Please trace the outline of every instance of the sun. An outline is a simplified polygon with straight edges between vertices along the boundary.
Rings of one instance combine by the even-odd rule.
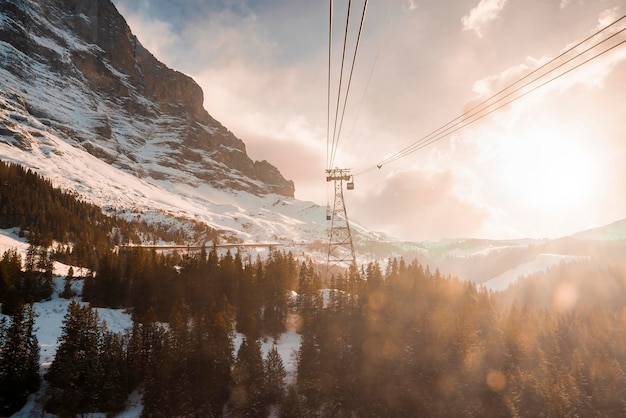
[[[498,180],[502,187],[522,205],[530,209],[547,210],[560,210],[580,205],[590,198],[594,190],[594,166],[593,153],[585,147],[575,132],[562,128],[531,127],[512,134],[502,146],[500,156],[501,166]]]

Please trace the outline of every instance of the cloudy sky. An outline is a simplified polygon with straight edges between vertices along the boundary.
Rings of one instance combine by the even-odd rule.
[[[363,28],[333,167],[348,168],[354,173],[355,190],[344,193],[349,216],[370,229],[384,231],[401,239],[557,237],[626,218],[626,43],[619,46],[483,118],[378,169],[376,165],[431,133],[626,14],[626,0],[388,0],[369,2]],[[296,198],[332,205],[332,185],[324,181],[328,160],[328,43],[329,1],[316,0],[113,0],[142,44],[166,65],[192,76],[204,90],[206,110],[244,141],[253,160],[268,160],[296,184]],[[331,135],[332,139],[348,0],[334,0],[331,78]],[[346,86],[364,0],[353,0],[343,90]],[[518,93],[522,93],[625,39],[626,31]],[[626,27],[626,18],[575,51],[580,52]]]

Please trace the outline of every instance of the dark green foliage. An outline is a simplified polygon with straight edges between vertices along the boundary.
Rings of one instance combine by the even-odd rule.
[[[0,321],[0,416],[8,416],[19,410],[26,403],[28,395],[38,390],[40,384],[39,367],[39,347],[34,331],[35,314],[31,305],[19,305],[7,325],[6,320]]]
[[[263,303],[261,284],[263,281],[263,265],[259,259],[254,267],[250,262],[246,263],[241,274],[238,275],[239,282],[237,287],[239,290],[238,295],[238,299],[235,304],[236,308],[236,323],[237,331],[243,333],[247,338],[256,339],[260,337],[262,333],[262,301]]]
[[[0,228],[20,228],[20,233],[27,236],[29,243],[37,247],[49,248],[54,240],[58,243],[51,256],[55,259],[70,264],[95,269],[97,265],[97,260],[110,251],[113,246],[121,244],[147,242],[161,240],[182,244],[186,240],[209,239],[218,237],[215,231],[203,224],[187,222],[192,228],[191,236],[186,236],[182,229],[159,224],[151,224],[138,220],[128,221],[118,217],[105,214],[100,207],[80,200],[77,194],[54,188],[51,182],[32,171],[21,166],[0,161]]]
[[[286,371],[281,357],[275,344],[267,355],[264,362],[265,378],[265,402],[268,404],[279,404],[283,398],[285,385]]]
[[[143,416],[221,416],[227,404],[235,415],[260,416],[268,413],[270,405],[279,406],[284,390],[285,366],[275,350],[263,361],[257,341],[265,329],[283,330],[289,308],[289,293],[297,283],[298,266],[292,255],[275,252],[267,262],[242,260],[240,253],[226,253],[220,257],[213,251],[179,257],[138,249],[127,249],[110,253],[97,262],[99,266],[93,277],[86,277],[83,293],[85,299],[103,306],[128,306],[133,309],[135,324],[129,339],[127,355],[132,384],[143,388]],[[238,354],[236,363],[233,357],[232,329],[235,324],[247,337]],[[168,328],[157,325],[157,320],[169,322]],[[266,309],[272,309],[272,315],[261,315]]]
[[[63,298],[70,299],[75,296],[76,296],[75,292],[72,290],[71,285],[72,281],[74,277],[74,271],[72,266],[70,266],[68,270],[68,272],[65,278],[63,291],[61,292],[59,296]]]
[[[188,416],[209,417],[221,416],[222,411],[228,400],[231,377],[232,355],[232,319],[228,315],[228,308],[224,305],[213,307],[200,314],[195,315],[191,322],[186,309],[177,308],[170,322],[170,329],[166,330],[148,318],[141,324],[135,323],[130,345],[129,360],[137,382],[143,382],[143,416],[150,417]]]
[[[50,296],[53,258],[92,268],[94,273],[85,278],[83,298],[98,306],[128,308],[134,315],[134,328],[125,336],[109,333],[90,308],[71,303],[56,358],[48,372],[47,410],[63,415],[120,411],[130,390],[141,389],[145,417],[196,416],[266,416],[271,410],[280,417],[535,416],[624,416],[626,409],[626,264],[622,257],[626,244],[618,244],[592,259],[561,265],[514,286],[511,290],[497,296],[413,262],[390,259],[383,268],[379,262],[335,272],[325,283],[333,289],[321,291],[322,281],[313,262],[296,261],[291,253],[272,251],[267,259],[253,262],[237,253],[202,250],[199,254],[165,254],[134,248],[112,249],[114,244],[163,235],[177,242],[183,234],[120,220],[51,187],[50,183],[17,166],[0,163],[0,227],[19,227],[32,244],[23,263],[15,250],[6,251],[0,260],[0,296],[3,312],[15,315],[0,325],[0,415],[17,411],[39,384],[37,343],[33,333],[34,314],[22,308],[23,302]],[[264,336],[280,337],[289,316],[297,317],[301,336],[295,381],[286,389],[284,364],[274,347],[263,361],[258,340]],[[234,360],[233,356],[233,328],[245,336]],[[64,297],[71,297],[71,274],[67,277]],[[208,232],[200,227],[193,234],[208,237]],[[295,303],[289,296],[294,289],[299,293]],[[51,250],[48,245],[54,240],[61,243]]]
[[[301,402],[302,402],[295,387],[291,385],[287,388],[287,393],[283,401],[280,406],[278,416],[281,418],[305,418],[309,416],[315,416],[312,414],[308,414],[307,409],[302,406]]]
[[[2,303],[2,313],[9,315],[14,315],[19,307],[21,305],[27,302],[38,301],[49,298],[52,293],[53,288],[52,277],[52,263],[49,257],[49,253],[41,248],[30,245],[28,249],[26,263],[26,271],[21,271],[21,258],[15,249],[11,249],[5,252],[0,260],[0,303]]]
[[[473,285],[432,273],[417,263],[406,265],[403,261],[390,260],[384,274],[373,263],[358,273],[367,287],[351,284],[356,270],[334,280],[339,288],[357,289],[358,298],[353,297],[354,293],[331,292],[325,306],[308,302],[303,298],[299,306],[307,311],[298,358],[297,385],[290,390],[280,410],[297,416],[498,416],[622,416],[625,410],[626,324],[626,302],[614,296],[606,306],[590,304],[585,294],[578,297],[579,304],[566,312],[499,304],[493,295],[479,290]],[[576,289],[584,289],[604,277],[613,294],[621,295],[626,286],[624,266],[606,269],[610,274],[590,275],[585,279],[578,276]]]
[[[237,354],[237,358],[233,370],[231,387],[230,403],[233,417],[259,417],[266,416],[267,412],[265,407],[264,366],[259,342],[245,338],[242,342]]]
[[[263,320],[265,333],[271,335],[276,336],[285,331],[286,318],[288,313],[289,291],[297,289],[298,275],[298,264],[291,253],[285,253],[277,251],[273,251],[266,262],[260,283],[260,287],[263,300]]]
[[[8,164],[0,161],[0,219],[0,228],[18,227],[23,231],[28,231],[29,243],[49,247],[54,239],[60,242],[89,242],[91,246],[108,246],[110,241],[108,235],[115,225],[125,232],[131,234],[130,224],[115,220],[111,217],[104,215],[99,207],[78,200],[75,194],[64,192],[53,187],[50,181],[44,179],[37,174],[18,165]],[[23,193],[26,189],[30,193]]]
[[[120,336],[109,332],[104,324],[99,322],[97,312],[88,306],[82,306],[73,300],[69,305],[55,358],[45,376],[49,384],[46,393],[45,410],[64,416],[92,412],[115,412],[122,409],[130,389],[130,378],[126,358],[126,344]]]
[[[21,279],[22,275],[21,266],[21,258],[16,249],[10,249],[5,252],[0,260],[0,302],[2,302],[2,309],[5,314],[9,314],[11,312],[15,312],[19,304],[21,298],[16,287]]]

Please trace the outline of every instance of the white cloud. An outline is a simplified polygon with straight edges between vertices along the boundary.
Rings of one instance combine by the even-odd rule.
[[[618,6],[610,9],[608,9],[602,12],[599,17],[598,22],[598,29],[602,28],[610,24],[618,19],[620,15]]]
[[[475,1],[472,11],[461,2],[400,0],[402,12],[395,13],[370,84],[368,78],[376,49],[376,36],[388,13],[388,5],[372,5],[368,12],[367,25],[361,45],[336,164],[359,173],[465,111],[544,63],[578,39],[582,39],[620,14],[615,6],[624,0],[589,2],[562,1],[547,6],[542,2]],[[296,197],[323,203],[326,199],[324,176],[326,144],[327,10],[313,2],[254,2],[250,9],[215,6],[222,1],[203,1],[205,8],[198,7],[175,18],[176,13],[147,13],[137,4],[170,5],[177,3],[158,0],[115,0],[128,6],[122,11],[142,43],[169,66],[192,76],[203,87],[206,110],[244,141],[251,159],[266,159],[296,184]],[[497,155],[501,148],[517,138],[514,130],[543,121],[549,127],[568,126],[596,145],[593,152],[603,150],[616,160],[610,167],[626,167],[622,159],[624,107],[626,47],[623,46],[443,140],[382,169],[356,176],[356,191],[348,194],[348,212],[365,226],[402,237],[422,239],[458,236],[506,237],[555,235],[582,225],[583,217],[531,213],[512,188],[503,190],[496,174],[511,168]],[[581,206],[596,224],[616,219],[626,206],[626,198],[615,194],[594,205],[592,200]],[[463,28],[483,36],[489,30],[489,42],[455,31],[463,14]],[[533,31],[528,31],[529,15],[533,20]],[[553,219],[569,222],[561,228]],[[407,13],[417,7],[421,13]]]
[[[458,182],[464,183],[470,180],[458,173],[448,170],[444,171],[428,172],[421,170],[412,169],[393,172],[386,177],[382,188],[374,192],[364,195],[360,194],[350,197],[354,218],[376,230],[384,230],[401,239],[414,240],[430,240],[444,237],[475,236],[490,215],[488,210],[458,196],[456,191]],[[400,218],[403,222],[397,223]]]
[[[478,36],[482,38],[484,28],[488,23],[496,19],[506,4],[508,0],[481,0],[477,6],[470,11],[469,15],[463,17],[462,20],[464,30],[474,30]]]

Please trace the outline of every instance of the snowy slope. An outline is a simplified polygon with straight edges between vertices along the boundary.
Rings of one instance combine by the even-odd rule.
[[[69,266],[55,262],[53,271],[55,275],[54,281],[55,287],[52,298],[48,301],[34,303],[34,309],[37,316],[35,324],[36,334],[40,347],[40,356],[41,374],[45,372],[54,359],[58,345],[58,340],[61,335],[63,323],[70,301],[59,297],[64,285],[64,276],[68,273]],[[288,384],[294,382],[297,365],[295,354],[299,349],[301,337],[296,331],[295,321],[288,321],[288,331],[283,334],[276,340],[270,337],[263,341],[261,346],[263,357],[275,344],[283,361],[287,375]],[[123,332],[132,328],[132,319],[130,314],[121,309],[96,308],[100,321],[106,321],[108,329],[114,332]],[[17,236],[14,230],[0,230],[0,255],[10,249],[16,249],[24,260],[28,246],[25,240]],[[38,416],[44,416],[38,401],[41,393],[37,393],[30,396],[28,402],[21,411],[13,415],[14,418]],[[129,398],[127,410],[117,415],[118,418],[133,418],[141,416],[141,394],[133,393]],[[242,334],[236,334],[234,344],[235,355],[243,338]],[[73,289],[80,294],[82,281],[78,280],[73,285]],[[106,414],[87,414],[91,418],[104,418]],[[78,277],[81,273],[81,268],[74,268]],[[53,417],[54,415],[46,414],[46,416]],[[0,312],[0,318],[4,317]]]
[[[61,334],[62,321],[70,302],[68,299],[59,298],[59,293],[63,290],[64,282],[64,276],[68,273],[69,266],[55,261],[53,269],[54,279],[54,289],[52,297],[49,301],[39,302],[34,305],[34,309],[37,316],[36,321],[36,334],[41,348],[40,363],[45,368],[50,364],[54,357],[57,347],[57,341]],[[121,332],[132,327],[131,316],[121,310],[114,309],[96,308],[99,318],[106,321],[108,329],[115,332]],[[12,230],[0,230],[0,255],[10,249],[16,249],[24,261],[28,246],[23,239],[17,237]],[[73,284],[73,289],[80,291],[80,281]],[[80,275],[82,269],[74,266],[76,276]]]
[[[71,300],[58,297],[64,286],[64,276],[68,273],[69,266],[56,262],[53,269],[55,286],[51,300],[34,303],[35,317],[35,332],[40,348],[40,370],[43,375],[54,359],[58,345],[58,340],[61,335],[64,318]],[[121,332],[132,327],[131,315],[120,309],[97,308],[99,319],[106,322],[108,329],[114,332]],[[10,249],[15,249],[24,261],[28,245],[24,239],[17,236],[13,230],[0,230],[0,255]],[[39,395],[38,393],[30,396],[29,401],[20,412],[16,413],[12,417],[23,417],[42,416],[41,407],[36,401]],[[129,401],[130,406],[127,413],[119,416],[132,417],[138,417],[141,412],[136,396]],[[80,290],[81,280],[73,284],[73,290]],[[80,274],[81,268],[75,268],[76,274]],[[6,316],[0,313],[0,318]]]
[[[603,226],[591,229],[574,234],[572,237],[577,239],[584,240],[609,241],[622,240],[626,239],[626,220],[620,220],[605,226]]]
[[[113,212],[157,222],[186,218],[205,223],[225,235],[246,242],[279,242],[286,245],[323,240],[327,238],[325,210],[318,205],[289,197],[289,183],[267,162],[252,162],[245,153],[245,144],[201,109],[202,91],[191,79],[161,64],[139,44],[110,2],[79,2],[73,6],[66,2],[46,2],[1,0],[0,29],[4,33],[0,48],[0,159],[24,165],[52,181],[53,185],[78,193],[81,198]],[[381,239],[354,224],[356,234],[366,234],[369,241]]]
[[[30,168],[52,181],[53,185],[68,190],[76,191],[82,199],[92,202],[108,210],[139,215],[145,220],[162,221],[168,218],[183,217],[206,223],[213,228],[246,242],[261,242],[276,241],[287,244],[326,240],[328,223],[325,217],[325,209],[312,202],[304,202],[278,194],[256,195],[248,192],[229,189],[218,189],[206,184],[194,183],[191,178],[184,182],[176,180],[185,173],[159,180],[148,177],[142,178],[109,164],[67,141],[56,129],[50,129],[33,116],[23,111],[19,104],[19,96],[12,96],[0,87],[0,124],[11,125],[11,134],[0,132],[0,159]],[[379,241],[383,239],[379,234],[370,233],[355,223],[353,229],[357,236],[364,235],[368,241]],[[15,137],[21,137],[21,142],[16,142]],[[50,106],[59,105],[51,102]]]
[[[26,151],[47,132],[115,167],[142,178],[167,179],[173,182],[249,191],[256,194],[276,193],[293,197],[293,183],[284,179],[278,170],[266,161],[252,161],[248,156],[243,142],[208,114],[202,105],[204,92],[191,78],[162,64],[141,45],[111,1],[71,1],[0,0],[0,78],[3,82],[0,86],[0,110],[0,132],[7,142]]]
[[[510,284],[515,283],[519,278],[526,277],[534,273],[548,270],[549,268],[562,262],[569,262],[579,258],[579,256],[552,254],[539,254],[532,260],[526,263],[517,266],[483,283],[482,286],[489,290],[496,291],[505,290]]]

